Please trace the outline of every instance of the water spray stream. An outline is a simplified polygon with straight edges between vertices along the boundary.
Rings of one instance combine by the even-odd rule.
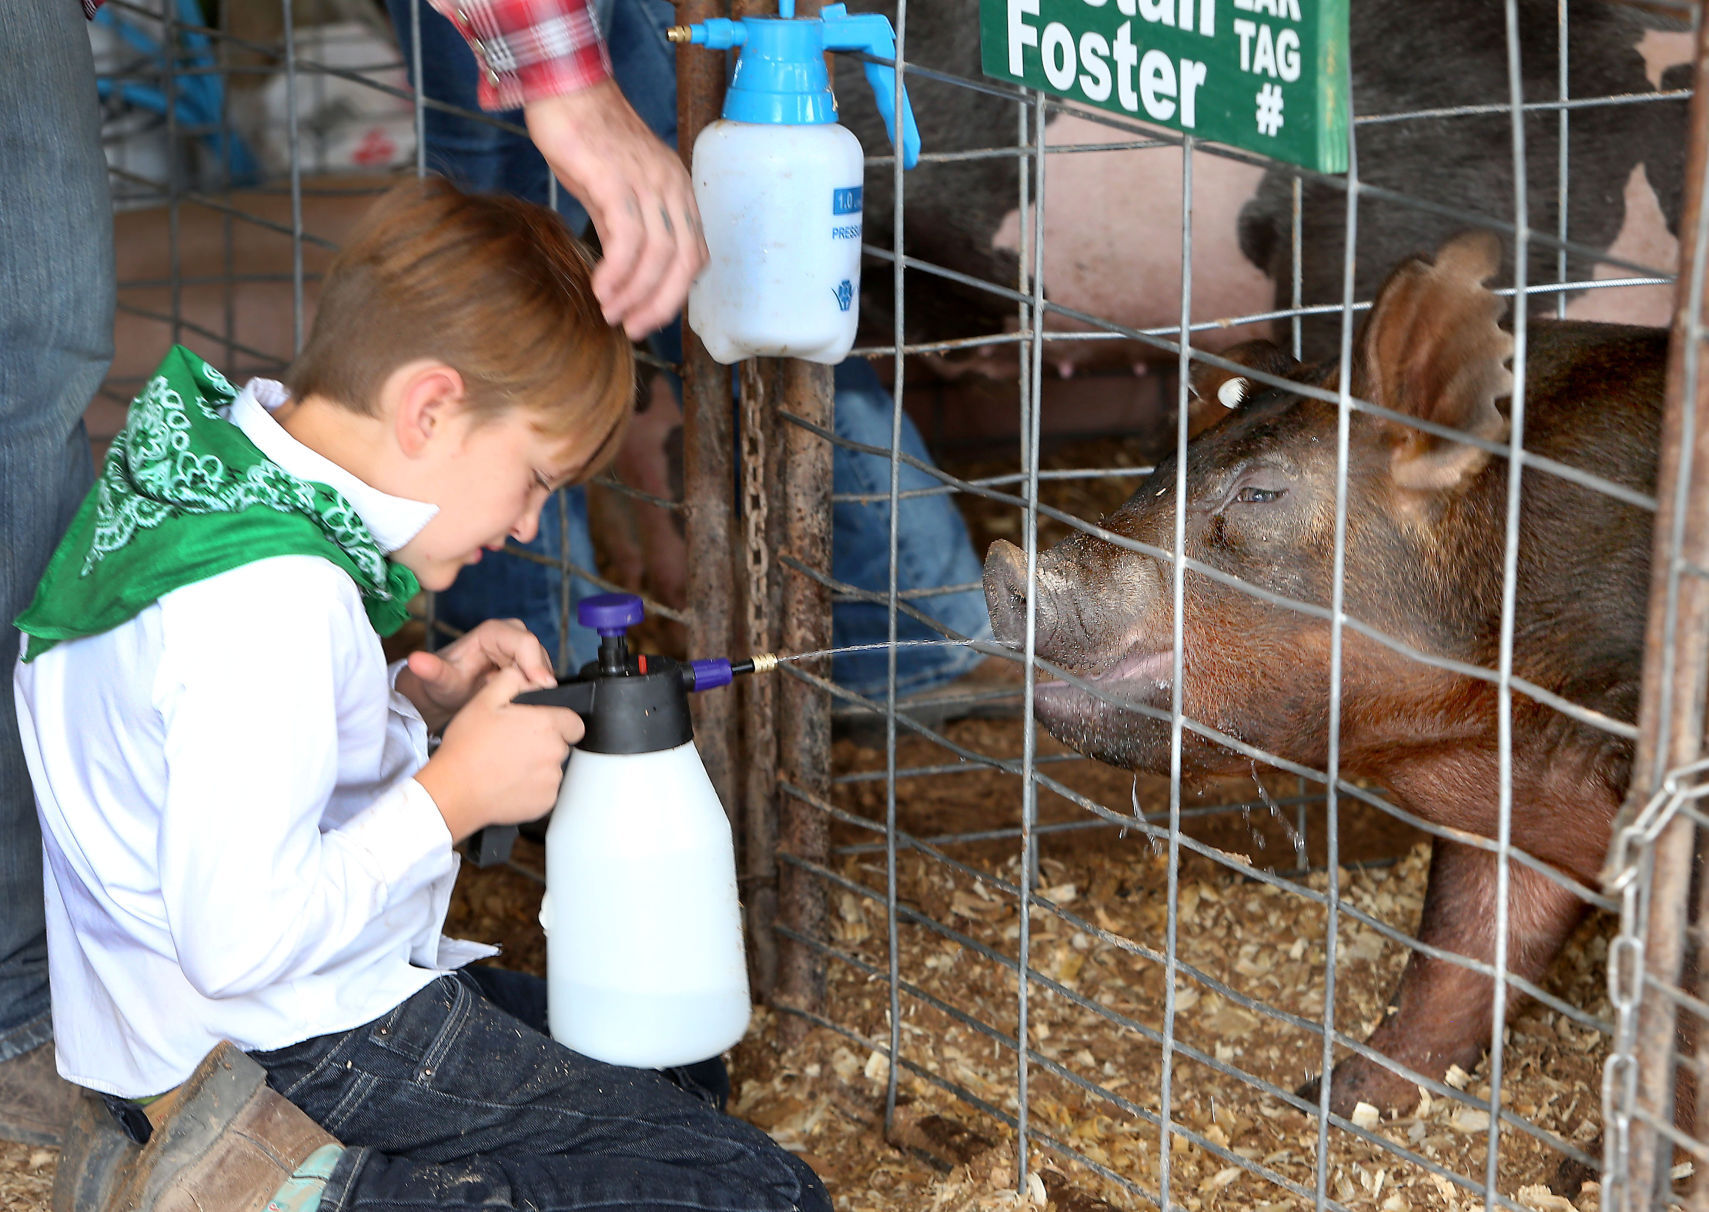
[[[887,642],[870,643],[829,648],[809,652],[775,656],[777,662],[793,662],[857,652],[888,649],[891,645]],[[896,641],[896,648],[917,647],[964,647],[973,646],[979,642],[971,640],[917,639]]]

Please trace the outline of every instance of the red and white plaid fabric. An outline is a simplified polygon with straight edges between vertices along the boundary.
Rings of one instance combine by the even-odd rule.
[[[608,52],[588,0],[429,0],[468,40],[482,71],[477,95],[484,110],[514,109],[532,100],[577,91],[611,78],[612,71]],[[103,0],[81,0],[85,15],[92,19]]]
[[[577,91],[612,77],[610,58],[588,0],[430,0],[434,7],[451,20],[469,42],[481,69],[478,97],[484,110],[511,109],[536,99]]]

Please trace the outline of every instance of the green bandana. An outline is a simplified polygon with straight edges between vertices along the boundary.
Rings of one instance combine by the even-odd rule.
[[[342,568],[358,586],[371,624],[380,635],[392,634],[407,620],[407,604],[420,587],[412,572],[387,560],[350,502],[331,487],[292,476],[263,455],[221,412],[237,395],[222,375],[187,349],[175,346],[131,406],[125,427],[110,448],[100,474],[51,559],[32,603],[16,623],[29,637],[26,662],[63,640],[99,634],[130,620],[167,592],[264,558],[290,554],[319,556]]]

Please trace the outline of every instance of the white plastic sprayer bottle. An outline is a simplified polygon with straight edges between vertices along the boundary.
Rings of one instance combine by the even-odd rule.
[[[818,18],[794,19],[794,0],[780,0],[780,18],[717,19],[671,30],[671,38],[719,49],[741,47],[721,119],[706,126],[695,142],[690,170],[711,261],[690,289],[686,321],[716,361],[727,364],[753,356],[783,356],[830,364],[842,361],[854,343],[858,317],[864,161],[859,141],[838,123],[823,56],[828,50],[856,50],[894,60],[894,31],[883,14],[850,15],[843,4],[826,5]],[[865,66],[879,109],[908,168],[917,163],[920,144],[913,115],[904,92],[900,129],[896,120],[894,68],[868,61]]]
[[[632,595],[610,594],[582,600],[578,620],[602,636],[600,659],[555,689],[519,695],[517,702],[568,706],[582,713],[587,732],[570,757],[546,836],[546,893],[540,914],[547,938],[548,1025],[554,1038],[581,1053],[616,1065],[653,1068],[692,1063],[718,1055],[740,1040],[749,1021],[750,1007],[731,828],[693,742],[686,692],[729,683],[733,666],[725,660],[678,662],[628,652],[624,631],[642,619],[642,603]]]

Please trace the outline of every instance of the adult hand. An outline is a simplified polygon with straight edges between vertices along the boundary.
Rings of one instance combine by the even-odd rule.
[[[709,258],[690,181],[679,156],[648,130],[612,80],[580,90],[531,102],[525,106],[525,121],[533,141],[562,184],[584,204],[599,235],[603,259],[593,272],[593,286],[607,319],[635,339],[662,327],[682,308],[690,283]]]
[[[527,674],[513,664],[493,673],[451,722],[436,753],[415,776],[435,802],[455,842],[490,824],[512,824],[536,819],[554,807],[569,747],[585,734],[581,716],[567,708],[516,704],[510,700],[533,684]]]
[[[525,688],[548,688],[557,684],[548,654],[541,643],[519,619],[485,621],[437,652],[418,651],[411,654],[396,680],[396,689],[414,704],[432,731],[438,731],[460,710],[495,670],[515,667],[525,676]]]

